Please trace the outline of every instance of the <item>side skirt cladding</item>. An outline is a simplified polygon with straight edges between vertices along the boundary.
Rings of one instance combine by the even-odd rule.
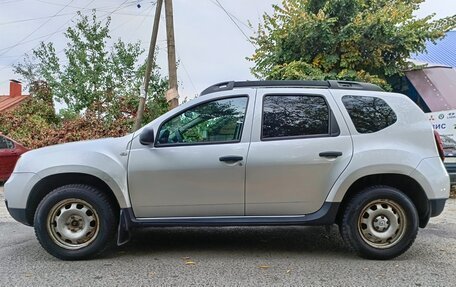
[[[119,222],[117,243],[119,246],[127,243],[130,239],[130,230],[137,228],[156,227],[204,227],[243,226],[273,226],[296,225],[310,226],[323,225],[330,225],[335,223],[340,204],[339,202],[325,202],[319,210],[313,213],[305,215],[277,216],[227,216],[205,217],[171,217],[149,218],[143,218],[139,219],[135,217],[132,208],[125,208],[121,209]]]

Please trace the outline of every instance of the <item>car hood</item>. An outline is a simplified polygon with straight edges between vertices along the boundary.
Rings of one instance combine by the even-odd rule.
[[[50,163],[50,161],[54,161],[54,165],[76,164],[74,163],[84,161],[89,162],[95,155],[99,156],[108,157],[117,161],[121,155],[125,153],[128,149],[129,144],[132,138],[131,134],[126,136],[117,138],[107,138],[75,142],[55,145],[32,150],[22,154],[18,162],[14,171],[17,172],[34,172],[38,165],[42,166],[44,161]],[[79,158],[79,160],[75,160],[75,158]]]
[[[26,153],[32,155],[47,153],[63,152],[70,152],[73,150],[77,150],[96,151],[101,150],[108,149],[114,145],[118,145],[120,143],[124,142],[127,136],[119,138],[106,138],[91,140],[80,141],[53,145],[32,150]],[[131,135],[128,137],[131,138]]]

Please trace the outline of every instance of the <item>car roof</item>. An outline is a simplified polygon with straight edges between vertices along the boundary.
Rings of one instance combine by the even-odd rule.
[[[328,80],[322,81],[313,81],[291,80],[269,80],[267,81],[234,81],[222,82],[211,86],[205,89],[200,95],[205,95],[217,92],[232,90],[238,88],[264,88],[277,87],[288,88],[295,87],[310,88],[333,89],[353,90],[376,91],[384,91],[382,88],[376,85],[368,83],[351,81]]]

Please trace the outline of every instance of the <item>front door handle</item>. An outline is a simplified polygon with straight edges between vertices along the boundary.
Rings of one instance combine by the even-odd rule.
[[[342,156],[343,153],[342,152],[334,151],[326,151],[328,152],[323,152],[319,153],[319,155],[320,157],[335,158]]]
[[[243,157],[241,156],[224,156],[219,158],[219,160],[222,162],[235,162],[242,161],[243,159]]]

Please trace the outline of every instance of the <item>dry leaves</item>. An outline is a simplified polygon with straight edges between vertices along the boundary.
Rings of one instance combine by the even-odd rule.
[[[192,265],[190,266],[196,265],[196,262],[192,261],[190,257],[184,257],[182,258],[184,261],[185,265]]]

